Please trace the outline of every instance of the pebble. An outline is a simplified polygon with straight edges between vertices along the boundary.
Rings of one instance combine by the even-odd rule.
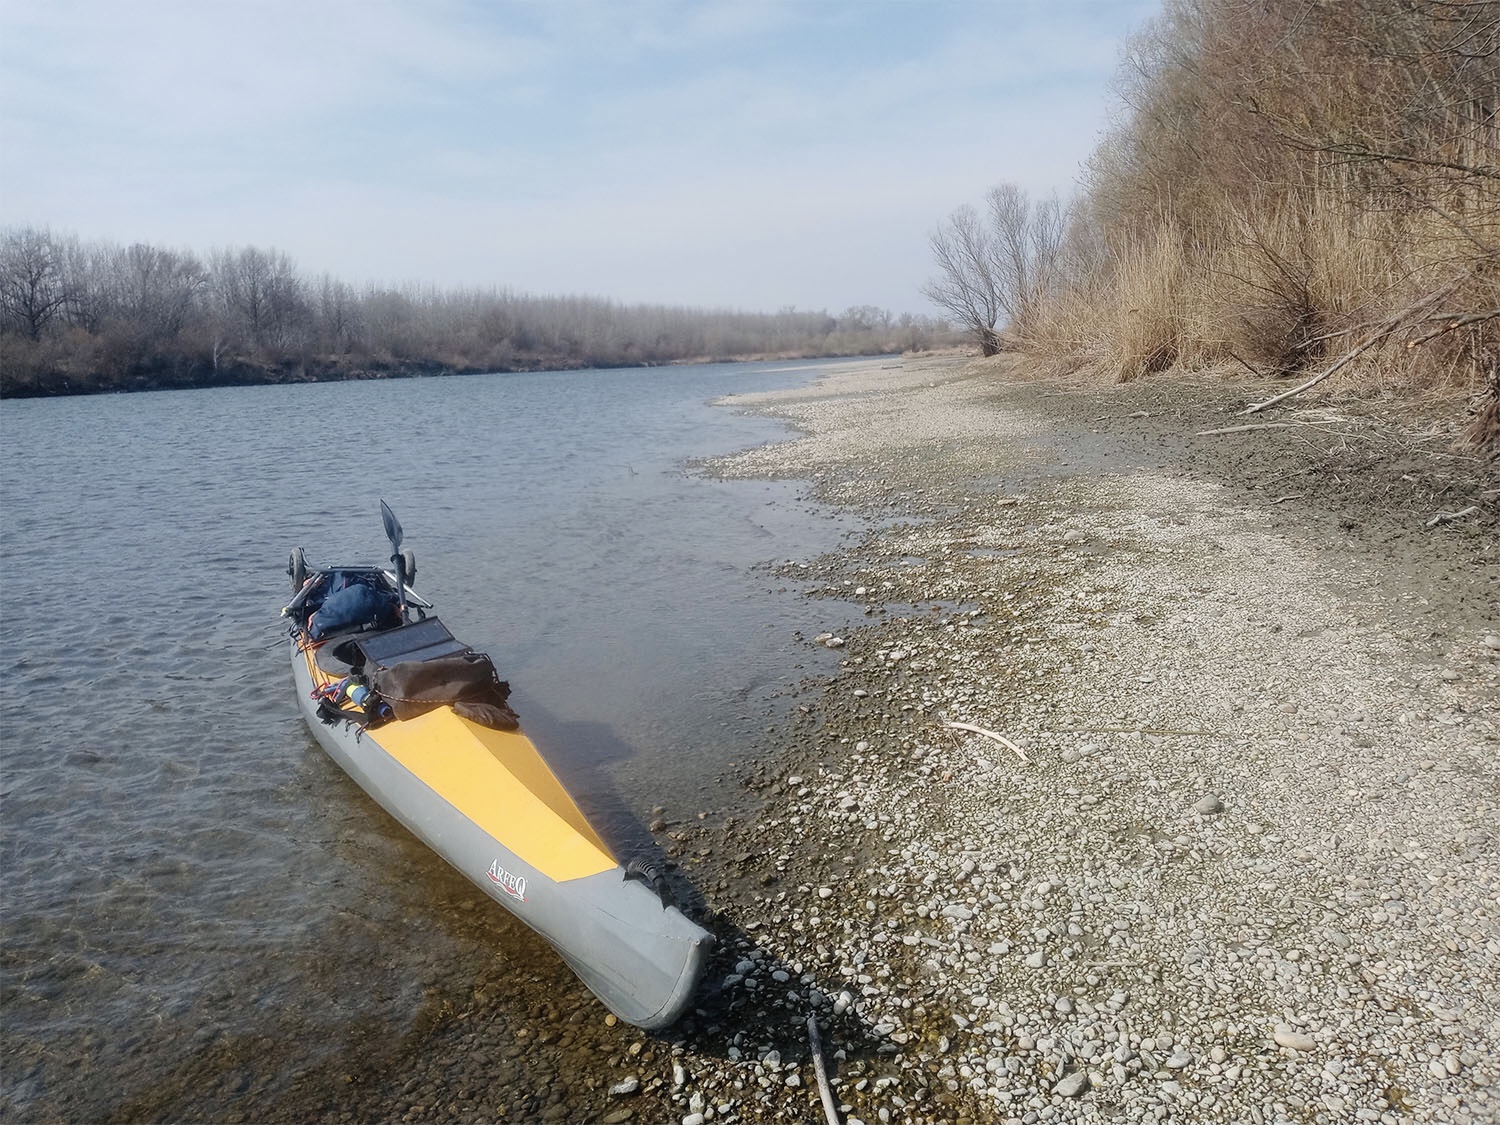
[[[640,1088],[639,1078],[631,1075],[619,1083],[610,1087],[609,1092],[610,1096],[615,1097],[627,1096],[638,1092]]]
[[[1087,1072],[1083,1070],[1078,1070],[1065,1075],[1053,1088],[1053,1093],[1060,1096],[1070,1098],[1079,1096],[1089,1089],[1090,1083]]]
[[[1194,811],[1201,815],[1212,815],[1223,811],[1224,805],[1218,796],[1210,794],[1197,801],[1194,806]]]
[[[1500,635],[1494,634],[1489,634],[1484,637],[1483,644],[1488,648],[1492,650],[1500,650]]]
[[[1316,1041],[1309,1035],[1284,1024],[1276,1027],[1273,1036],[1275,1043],[1282,1047],[1299,1051],[1309,1051],[1315,1049]]]
[[[1028,955],[1025,959],[1025,964],[1029,967],[1035,969],[1041,969],[1046,963],[1046,958],[1045,951],[1039,949]]]

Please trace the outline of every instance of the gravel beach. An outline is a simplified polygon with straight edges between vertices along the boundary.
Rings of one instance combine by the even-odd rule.
[[[805,436],[715,462],[718,475],[810,478],[815,496],[870,516],[872,531],[837,556],[777,562],[774,579],[804,597],[851,602],[866,625],[806,640],[831,652],[826,675],[806,687],[768,753],[742,780],[765,804],[745,817],[708,812],[660,835],[706,898],[724,943],[711,993],[671,1046],[670,1072],[630,1074],[601,1119],[767,1121],[820,1115],[803,1023],[818,1015],[839,1113],[849,1121],[1493,1121],[1500,1117],[1500,818],[1500,549],[1495,471],[1452,443],[1456,411],[1408,411],[1398,427],[1387,404],[1320,400],[1273,417],[1278,428],[1211,436],[1264,389],[1230,383],[1089,388],[1011,381],[1007,362],[948,359],[851,363],[811,388],[731,401],[790,419]]]
[[[779,1122],[823,1119],[807,1021],[816,1017],[836,1115],[844,1122],[1489,1122],[1500,1120],[1500,478],[1454,440],[1462,408],[1319,399],[1249,421],[1275,427],[1220,435],[1265,385],[1163,382],[1100,388],[1015,379],[1009,362],[947,357],[843,363],[811,388],[730,399],[727,406],[786,417],[803,436],[696,467],[724,477],[804,479],[808,498],[861,517],[843,550],[818,558],[768,559],[754,577],[807,605],[805,682],[766,714],[762,733],[708,807],[655,808],[649,825],[685,904],[720,940],[694,1010],[655,1036],[616,1022],[524,927],[497,922],[456,874],[433,890],[453,899],[463,957],[436,967],[423,1019],[397,1039],[373,1029],[354,1069],[302,1072],[281,1097],[240,1120]],[[118,1120],[155,1120],[182,1095],[170,1089],[121,1111]]]

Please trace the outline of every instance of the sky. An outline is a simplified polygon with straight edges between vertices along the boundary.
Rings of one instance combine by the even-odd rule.
[[[920,291],[934,271],[927,239],[948,213],[1006,181],[1035,194],[1070,193],[1117,108],[1111,89],[1124,41],[1158,11],[1157,0],[144,0],[0,0],[0,227],[35,226],[82,238],[198,251],[251,245],[286,252],[308,278],[327,273],[352,283],[497,288],[535,295],[579,294],[637,303],[764,311],[878,306],[895,312],[934,313]]]

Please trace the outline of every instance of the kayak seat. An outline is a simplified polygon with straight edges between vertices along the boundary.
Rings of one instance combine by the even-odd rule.
[[[354,634],[342,634],[328,638],[314,650],[314,661],[320,670],[335,678],[341,678],[350,674],[355,666],[363,662],[363,657],[353,643]]]
[[[425,661],[469,653],[469,647],[456,639],[437,617],[428,618],[377,633],[363,634],[350,638],[350,642],[364,658],[359,662],[378,667],[390,667],[400,663]]]

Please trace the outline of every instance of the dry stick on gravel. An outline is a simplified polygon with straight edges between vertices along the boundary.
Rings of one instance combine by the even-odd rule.
[[[1029,759],[1025,752],[1013,742],[999,733],[964,722],[947,721],[944,725],[951,729],[960,730],[980,735],[991,739],[1011,750],[1024,762],[1029,763]]]
[[[1330,377],[1364,352],[1389,336],[1395,329],[1398,320],[1387,325],[1341,357],[1334,364],[1318,375],[1298,386],[1260,403],[1253,404],[1241,413],[1248,415],[1257,413],[1305,391]]]
[[[828,1125],[840,1125],[837,1106],[834,1100],[825,1065],[821,1041],[815,1015],[809,1015],[807,1023],[808,1034],[816,1078],[825,1115]]]
[[[1478,506],[1471,505],[1455,513],[1438,512],[1426,524],[1426,528],[1432,528],[1441,523],[1452,522],[1462,519],[1479,511]]]
[[[1277,422],[1271,423],[1250,424],[1198,431],[1194,436],[1212,436],[1276,428],[1289,428],[1308,423]]]

